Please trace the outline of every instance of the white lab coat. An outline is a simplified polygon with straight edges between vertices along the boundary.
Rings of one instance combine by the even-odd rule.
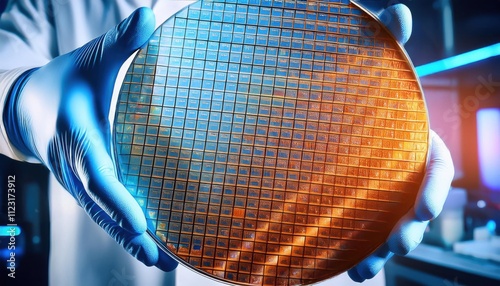
[[[192,2],[187,0],[95,0],[91,1],[75,0],[18,0],[11,2],[0,20],[0,120],[2,116],[6,96],[12,84],[19,75],[28,69],[46,64],[51,59],[80,47],[92,39],[104,33],[125,18],[135,9],[142,6],[152,7],[156,15],[158,25],[178,10]],[[146,267],[127,253],[112,239],[94,223],[55,179],[51,177],[50,195],[51,243],[49,265],[49,283],[56,286],[63,285],[152,285],[223,285],[200,275],[195,274],[180,265],[175,272],[165,273],[154,267]],[[36,162],[35,158],[28,158],[19,153],[9,142],[1,119],[0,122],[0,153],[17,160]],[[336,278],[320,285],[357,285],[344,274]],[[367,284],[383,285],[383,275],[379,275]],[[126,70],[126,63],[121,72]]]

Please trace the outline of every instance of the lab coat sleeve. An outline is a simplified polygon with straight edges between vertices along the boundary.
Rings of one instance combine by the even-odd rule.
[[[0,132],[0,153],[16,160],[32,162],[38,162],[35,158],[27,157],[13,147],[9,140],[2,120],[6,99],[11,87],[19,76],[24,72],[32,68],[41,66],[45,64],[57,55],[58,51],[56,37],[56,32],[53,19],[56,15],[52,2],[48,0],[44,1],[40,0],[10,0],[5,11],[0,18]],[[59,1],[55,1],[54,5],[61,5]]]

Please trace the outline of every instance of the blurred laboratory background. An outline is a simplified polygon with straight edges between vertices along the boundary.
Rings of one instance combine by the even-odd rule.
[[[401,1],[411,9],[413,16],[413,34],[405,46],[420,76],[429,112],[431,126],[443,139],[451,151],[455,167],[455,179],[442,213],[436,220],[432,221],[421,245],[406,257],[395,257],[385,267],[386,285],[500,285],[500,94],[500,1],[430,0]]]
[[[409,7],[413,16],[413,33],[405,47],[420,77],[429,111],[431,126],[443,139],[451,151],[455,166],[455,177],[449,197],[439,218],[431,222],[422,244],[414,251],[404,257],[394,257],[386,266],[380,285],[500,285],[500,0],[473,1],[461,0],[390,0],[390,4],[403,3]],[[40,166],[15,162],[2,156],[0,160],[0,188],[4,195],[8,175],[16,175],[16,219],[21,232],[18,236],[18,244],[19,278],[22,285],[30,285],[34,280],[39,285],[46,285],[48,280],[49,230],[49,207],[47,199],[48,171]],[[7,248],[8,236],[0,232],[0,261],[4,264],[9,254]],[[7,225],[7,196],[1,195],[0,200],[0,226]],[[6,275],[6,267],[2,266],[0,272],[2,281]],[[0,0],[0,12],[6,6],[6,0]]]

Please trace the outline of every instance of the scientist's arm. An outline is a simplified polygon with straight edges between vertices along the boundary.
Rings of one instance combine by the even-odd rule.
[[[110,140],[108,116],[113,88],[118,71],[125,60],[148,40],[154,31],[155,21],[153,12],[148,8],[141,8],[108,32],[71,52],[55,58],[46,64],[22,73],[11,87],[6,99],[2,118],[8,138],[11,144],[26,157],[35,158],[47,167],[92,219],[132,255],[147,265],[154,265],[166,271],[174,269],[177,263],[159,249],[146,232],[146,219],[140,207],[132,196],[118,180],[110,153]]]
[[[394,255],[405,255],[420,244],[429,221],[439,214],[445,202],[454,174],[454,169],[451,156],[446,146],[436,133],[431,131],[430,137],[429,160],[425,176],[414,206],[398,223],[392,231],[387,241],[372,254],[347,272],[352,280],[359,282],[372,278],[382,269],[387,261]],[[385,9],[381,5],[387,1],[373,0],[359,0],[362,5],[375,12],[400,43],[405,44],[410,36],[412,28],[412,21],[411,14],[408,8],[401,4],[392,5]]]
[[[24,0],[20,1],[9,1],[6,9],[0,18],[0,119],[3,117],[3,112],[6,98],[12,85],[20,75],[31,68],[43,65],[52,59],[58,52],[55,36],[55,32],[52,15],[53,15],[52,8],[47,1],[35,0],[29,1]],[[2,121],[0,120],[0,153],[16,160],[37,162],[36,158],[29,158],[12,146],[8,138]]]

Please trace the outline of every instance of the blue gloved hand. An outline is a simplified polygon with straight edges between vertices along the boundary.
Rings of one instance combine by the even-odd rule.
[[[425,176],[414,206],[398,223],[392,231],[387,241],[367,258],[348,271],[348,273],[352,280],[359,282],[372,278],[383,268],[385,264],[394,254],[405,255],[416,247],[421,241],[428,222],[439,214],[445,202],[454,174],[454,169],[450,153],[444,143],[437,134],[431,131],[430,159]],[[405,5],[401,4],[392,5],[383,10],[383,1],[375,0],[356,1],[377,15],[401,44],[405,44],[411,35],[412,25],[411,13]]]
[[[93,220],[130,253],[148,266],[154,265],[168,272],[178,265],[174,260],[160,250],[146,232],[146,219],[140,207],[132,196],[116,177],[114,165],[110,155],[110,136],[108,116],[115,79],[121,66],[133,52],[145,44],[155,30],[155,18],[153,12],[147,8],[140,8],[114,28],[80,48],[56,58],[43,67],[26,72],[17,81],[8,98],[3,119],[9,138],[15,147],[26,155],[38,158],[55,176]]]

